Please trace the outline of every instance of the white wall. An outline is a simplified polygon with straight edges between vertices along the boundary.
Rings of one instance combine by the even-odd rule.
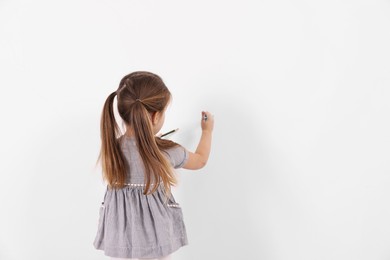
[[[201,134],[200,121],[201,110],[207,110],[215,115],[213,143],[208,165],[200,171],[179,170],[180,184],[173,192],[182,206],[190,244],[175,253],[175,260],[224,259],[300,260],[390,259],[390,189],[390,125],[389,121],[390,97],[390,2],[385,0],[271,1],[135,1],[131,0],[103,1],[36,1],[1,0],[0,5],[1,134],[0,139],[1,172],[0,256],[1,260],[37,259],[107,259],[102,252],[94,249],[92,243],[97,229],[98,211],[105,188],[99,168],[94,168],[100,145],[99,121],[103,103],[108,95],[117,88],[121,77],[135,70],[148,70],[159,74],[172,92],[174,100],[168,112],[162,133],[178,127],[180,131],[171,138],[194,152]]]

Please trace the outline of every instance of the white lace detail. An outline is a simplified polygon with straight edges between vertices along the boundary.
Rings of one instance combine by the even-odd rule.
[[[173,203],[175,204],[167,204],[168,207],[178,207],[179,209],[180,205],[177,203]]]
[[[133,187],[144,187],[147,185],[145,184],[130,183],[125,183],[125,185]],[[156,184],[152,183],[151,182],[150,186],[154,186]],[[161,185],[163,182],[160,182]],[[117,183],[118,182],[114,183],[117,184]]]

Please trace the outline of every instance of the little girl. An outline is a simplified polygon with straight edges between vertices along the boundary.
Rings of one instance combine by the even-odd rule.
[[[200,169],[206,165],[210,152],[214,119],[210,112],[202,112],[201,122],[202,134],[195,153],[190,152],[178,143],[156,136],[164,122],[166,109],[171,100],[171,94],[161,78],[157,75],[147,71],[136,71],[125,76],[121,81],[117,90],[109,95],[104,105],[101,120],[101,149],[98,160],[102,163],[103,178],[107,183],[107,188],[99,213],[99,220],[97,234],[93,244],[96,249],[103,250],[105,255],[117,260],[122,259],[154,259],[169,260],[173,252],[188,244],[186,230],[180,206],[175,200],[171,192],[171,185],[176,186],[177,182],[174,169],[181,168],[193,170]],[[126,131],[122,136],[115,120],[113,106],[115,96],[117,96],[117,106],[119,114],[126,126]]]

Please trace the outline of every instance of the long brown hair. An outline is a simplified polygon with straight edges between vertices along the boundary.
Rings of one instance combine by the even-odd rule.
[[[152,114],[156,112],[163,112],[171,98],[171,94],[161,78],[157,75],[153,73],[145,71],[137,71],[129,74],[122,78],[117,90],[109,95],[105,102],[102,112],[100,130],[101,128],[101,148],[98,160],[102,161],[103,178],[111,188],[124,188],[128,170],[124,155],[121,149],[120,140],[121,131],[115,119],[114,114],[113,105],[115,96],[117,95],[117,106],[119,114],[126,126],[132,126],[134,133],[137,147],[145,167],[145,175],[146,183],[144,193],[145,195],[153,193],[158,187],[161,181],[163,182],[165,194],[169,195],[171,191],[171,185],[176,186],[177,180],[174,170],[167,158],[163,155],[162,151],[176,146],[179,144],[169,140],[162,139],[154,135],[152,121]],[[151,183],[154,183],[152,191],[149,190]],[[143,102],[137,102],[138,98]]]

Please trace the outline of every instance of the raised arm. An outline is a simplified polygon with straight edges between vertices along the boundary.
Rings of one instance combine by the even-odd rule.
[[[189,152],[189,157],[186,163],[183,167],[184,169],[195,170],[203,168],[207,163],[211,149],[212,133],[214,125],[214,117],[211,113],[202,111],[202,117],[201,121],[202,133],[200,140],[195,153]],[[207,115],[207,120],[202,119]]]

